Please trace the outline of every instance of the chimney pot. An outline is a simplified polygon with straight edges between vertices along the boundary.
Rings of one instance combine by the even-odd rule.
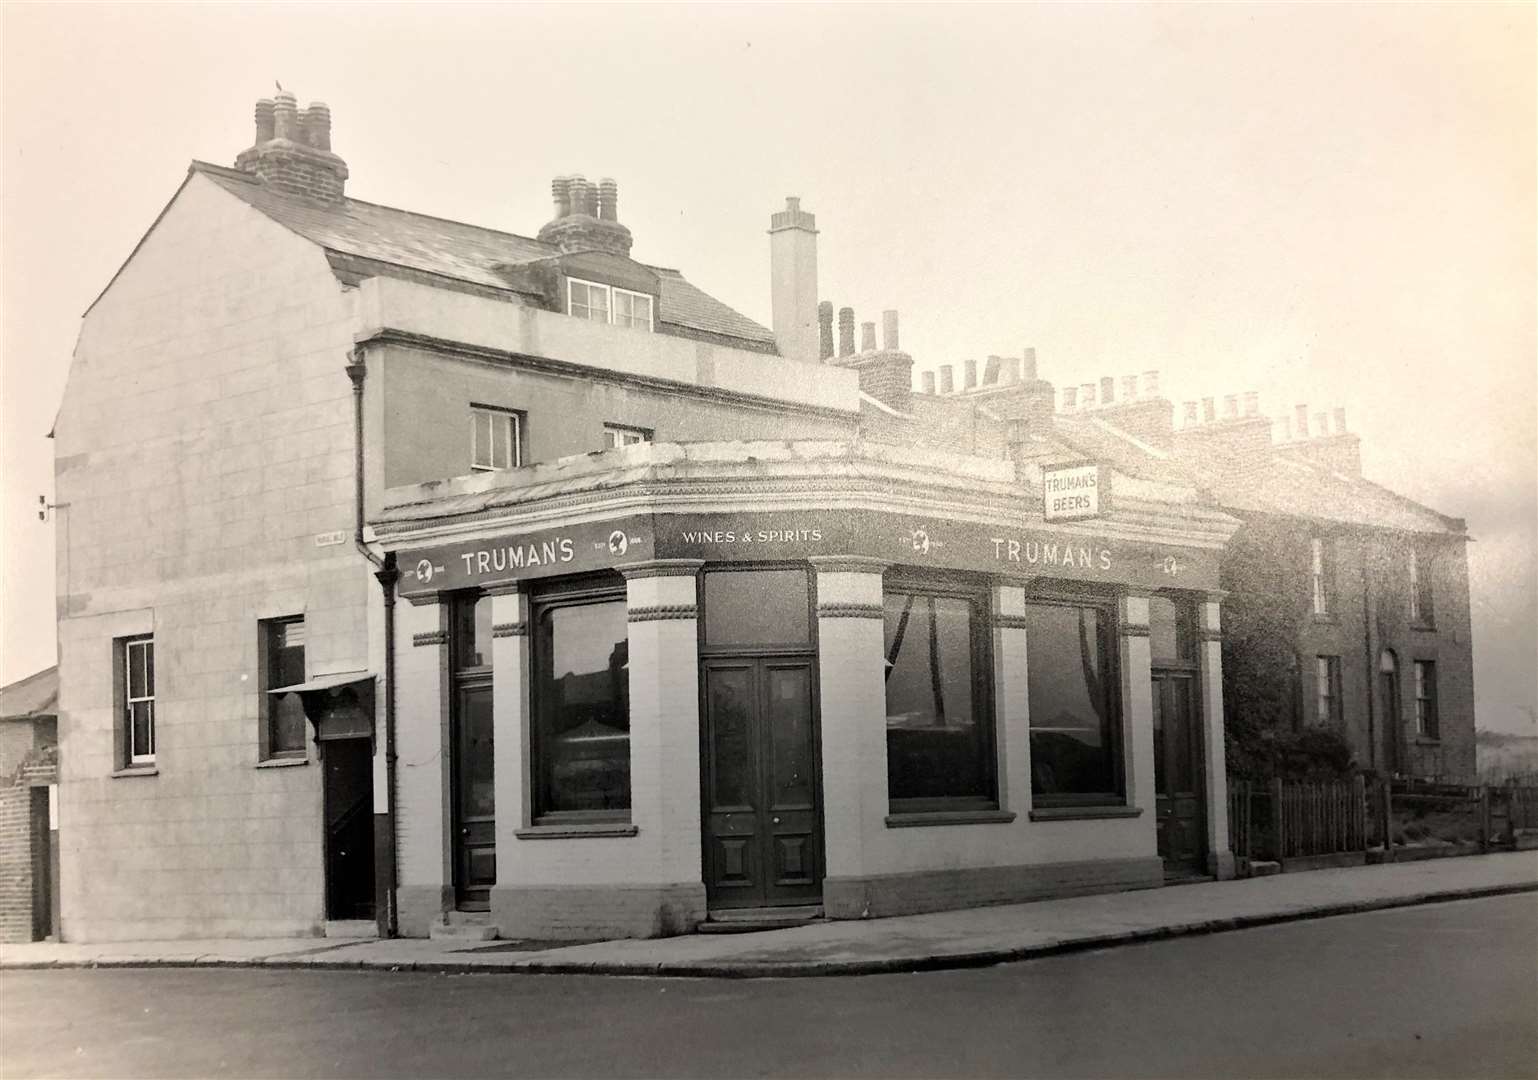
[[[1003,361],[1003,369],[1000,377],[1002,382],[1009,385],[1017,384],[1020,380],[1021,358],[1007,357]]]
[[[1092,382],[1087,382],[1080,385],[1080,407],[1088,409],[1094,407],[1095,403],[1095,384]]]
[[[818,306],[819,340],[819,353],[820,359],[825,361],[834,357],[833,305],[827,301],[821,301]]]
[[[1027,381],[1035,381],[1038,377],[1036,351],[1034,347],[1026,347],[1023,352],[1022,377]]]
[[[854,312],[852,308],[847,306],[839,309],[839,354],[840,358],[854,355]]]
[[[1124,401],[1130,402],[1136,399],[1138,381],[1136,375],[1127,375],[1122,377],[1122,396]]]
[[[1334,434],[1339,435],[1346,434],[1347,430],[1346,417],[1346,409],[1343,407],[1337,407],[1333,410],[1334,420]]]
[[[264,98],[258,100],[255,105],[254,115],[255,119],[255,139],[254,144],[258,146],[274,139],[275,109],[275,102],[271,99]]]
[[[306,126],[310,145],[317,149],[330,152],[331,148],[331,117],[329,108],[324,102],[311,102],[306,112],[307,120]]]
[[[567,217],[571,212],[571,205],[570,178],[566,176],[558,176],[552,179],[551,187],[554,206],[554,221]]]
[[[1148,370],[1143,372],[1143,396],[1152,397],[1157,397],[1159,394],[1159,372],[1156,370]]]
[[[935,372],[927,370],[921,373],[921,380],[923,393],[931,395],[935,393]]]
[[[940,394],[948,394],[952,393],[954,388],[953,379],[953,365],[947,364],[939,366],[940,382]]]
[[[1237,394],[1229,394],[1224,396],[1224,413],[1225,419],[1237,419],[1239,415],[1239,400]]]
[[[884,310],[883,315],[883,348],[888,351],[897,351],[899,347],[898,311],[894,310]]]
[[[1297,404],[1294,411],[1296,436],[1299,440],[1308,439],[1309,429],[1308,405],[1304,404]]]
[[[875,323],[871,321],[861,323],[861,353],[877,352],[877,340]]]
[[[1195,426],[1198,422],[1198,402],[1194,400],[1188,400],[1183,403],[1183,415],[1182,426],[1189,427]]]
[[[617,182],[612,178],[606,178],[599,179],[598,186],[598,216],[601,220],[617,222]]]
[[[295,96],[291,92],[284,91],[277,94],[274,100],[274,138],[294,141],[298,141],[298,116]]]
[[[1329,425],[1327,413],[1321,411],[1315,414],[1315,431],[1316,437],[1327,437],[1329,433]]]
[[[1258,391],[1246,391],[1244,395],[1244,415],[1247,417],[1259,416],[1258,399]]]
[[[1105,405],[1113,404],[1115,400],[1115,378],[1110,376],[1103,376],[1100,380],[1100,402]]]
[[[977,386],[977,378],[978,374],[977,363],[976,359],[968,359],[964,361],[964,389],[970,390]]]
[[[1000,382],[1003,363],[1002,358],[997,355],[989,354],[981,375],[981,385],[985,386],[996,385]]]
[[[1063,397],[1063,411],[1068,412],[1076,410],[1077,406],[1077,388],[1073,386],[1065,386],[1062,391]]]
[[[1202,419],[1204,423],[1210,423],[1215,421],[1216,415],[1215,398],[1210,396],[1202,398]]]

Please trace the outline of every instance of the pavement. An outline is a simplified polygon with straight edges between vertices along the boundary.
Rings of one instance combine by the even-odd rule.
[[[0,970],[115,967],[253,967],[482,973],[499,972],[755,978],[868,974],[982,966],[1034,957],[1315,918],[1485,896],[1538,891],[1538,852],[1528,851],[1297,873],[881,919],[828,921],[787,929],[728,935],[702,935],[575,944],[541,942],[422,939],[289,939],[179,940],[83,944],[46,942],[0,945]]]

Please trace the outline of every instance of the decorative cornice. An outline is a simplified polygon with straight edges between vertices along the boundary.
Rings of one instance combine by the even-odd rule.
[[[854,603],[820,603],[817,607],[817,615],[819,619],[845,618],[865,618],[879,620],[885,618],[883,605]]]
[[[1029,630],[1029,621],[1027,616],[995,613],[992,618],[993,626],[998,629]]]
[[[695,577],[704,564],[704,560],[688,559],[659,559],[619,565],[615,568],[628,580],[661,577]]]
[[[863,556],[838,556],[811,556],[807,560],[818,573],[861,573],[882,574],[892,563],[888,560]]]
[[[412,646],[428,646],[443,645],[447,643],[447,634],[443,629],[413,634]]]
[[[634,622],[669,620],[692,620],[697,618],[699,608],[694,604],[677,604],[675,605],[661,605],[630,608],[627,613],[627,621]]]
[[[494,624],[492,628],[492,637],[494,638],[526,636],[528,632],[527,623],[517,622]]]

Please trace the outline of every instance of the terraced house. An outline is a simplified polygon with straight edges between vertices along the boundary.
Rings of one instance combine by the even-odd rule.
[[[925,373],[919,392],[892,311],[876,326],[818,301],[815,219],[793,199],[769,218],[772,327],[759,326],[670,270],[634,260],[614,182],[557,177],[552,218],[530,239],[350,198],[327,107],[283,95],[257,103],[254,141],[229,168],[194,161],[182,186],[85,317],[55,435],[59,504],[61,919],[67,940],[233,935],[473,932],[545,938],[663,935],[745,921],[863,917],[1159,884],[1188,875],[1230,875],[1224,796],[1221,556],[1241,519],[1133,421],[1171,409],[1150,372],[1088,409],[1062,407],[1031,352]]]

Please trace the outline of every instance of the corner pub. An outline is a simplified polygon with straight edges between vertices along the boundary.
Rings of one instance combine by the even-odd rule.
[[[199,162],[85,316],[55,431],[56,500],[71,507],[60,540],[60,908],[64,940],[473,932],[544,940],[669,935],[725,922],[860,918],[1158,885],[1174,877],[1228,875],[1218,562],[1238,525],[1167,451],[1172,410],[1153,371],[1061,390],[1038,374],[1034,350],[919,371],[899,343],[896,312],[865,324],[820,298],[815,218],[793,198],[769,216],[770,327],[739,314],[673,270],[634,260],[614,181],[556,177],[553,218],[529,238],[354,199],[326,106],[283,94],[256,103],[254,142],[228,167]]]
[[[643,444],[519,471],[395,489],[373,527],[402,570],[396,664],[399,688],[400,913],[404,933],[450,910],[486,910],[502,934],[535,937],[687,933],[703,920],[822,911],[829,918],[859,918],[1161,884],[1167,873],[1231,875],[1224,815],[1217,569],[1230,520],[1157,484],[1117,475],[1115,508],[1069,524],[1043,520],[1042,465],[1017,482],[1015,463],[856,442]]]

